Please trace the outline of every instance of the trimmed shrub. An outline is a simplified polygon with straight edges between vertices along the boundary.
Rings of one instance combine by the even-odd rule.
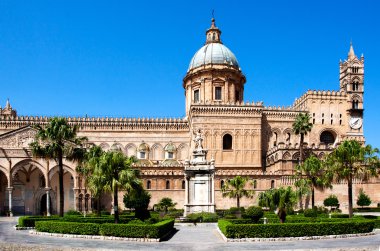
[[[43,232],[56,233],[69,234],[90,235],[97,235],[99,232],[99,224],[91,223],[81,223],[71,222],[49,221],[38,221],[40,222],[36,222],[35,227],[37,231]]]
[[[256,223],[260,220],[259,219],[263,217],[264,213],[261,207],[251,206],[245,212],[244,217],[249,218],[254,222]]]
[[[304,212],[304,216],[307,217],[317,217],[318,215],[318,214],[317,210],[313,209],[305,209]]]
[[[331,195],[325,199],[323,203],[325,205],[323,206],[330,207],[338,207],[339,205],[339,201],[336,195]]]
[[[328,235],[350,234],[371,232],[376,224],[372,221],[355,221],[333,222],[305,223],[268,224],[234,224],[226,220],[219,220],[218,225],[221,231],[229,238],[262,238],[285,237],[317,236]]]
[[[55,221],[63,219],[61,218],[52,216],[52,217],[33,216],[32,216],[21,216],[23,217],[19,217],[18,222],[18,226],[21,227],[35,227],[35,222],[40,221]]]
[[[63,215],[66,216],[74,216],[72,215],[82,216],[82,213],[78,211],[74,210],[70,210],[68,211]]]
[[[143,225],[121,224],[104,224],[100,225],[100,234],[107,236],[125,237],[136,238],[160,238],[172,230],[174,226],[174,220],[169,220],[164,221],[151,225]]]
[[[360,189],[359,194],[357,200],[357,202],[356,202],[358,206],[364,207],[365,206],[369,206],[372,202],[370,198],[363,190],[364,189]]]
[[[187,221],[194,222],[194,223],[199,222],[217,222],[218,220],[218,215],[215,213],[202,212],[200,213],[195,213],[187,215]]]

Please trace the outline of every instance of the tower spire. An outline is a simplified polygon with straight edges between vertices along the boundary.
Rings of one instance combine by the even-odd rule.
[[[351,39],[350,46],[350,47],[348,55],[348,59],[352,59],[351,60],[355,58],[356,56],[354,52],[352,41]]]

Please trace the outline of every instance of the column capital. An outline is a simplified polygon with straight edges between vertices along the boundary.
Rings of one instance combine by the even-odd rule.
[[[7,187],[6,190],[9,191],[13,191],[14,188],[12,187]]]
[[[48,192],[53,189],[50,187],[46,187],[43,189],[47,192]]]

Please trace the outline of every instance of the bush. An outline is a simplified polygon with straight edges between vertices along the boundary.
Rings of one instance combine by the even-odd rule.
[[[339,205],[339,201],[336,195],[331,195],[325,199],[323,203],[325,205],[323,206],[330,207],[338,207]]]
[[[74,210],[70,210],[68,211],[63,215],[68,216],[74,216],[74,215],[78,216],[82,216],[82,213],[78,211]]]
[[[226,220],[218,220],[218,226],[227,238],[262,238],[285,237],[317,236],[328,235],[350,234],[371,232],[376,224],[372,221],[355,221],[333,222],[305,223],[268,224],[234,224]]]
[[[147,224],[145,222],[140,220],[141,219],[134,219],[136,220],[132,220],[128,222],[128,224],[137,225],[142,225]]]
[[[110,236],[122,237],[139,238],[160,238],[165,235],[173,229],[174,225],[174,220],[169,220],[164,221],[151,225],[143,225],[121,224],[104,224],[100,225],[99,229],[101,235]]]
[[[108,211],[101,211],[101,215],[103,216],[104,215],[105,216],[110,215],[112,214]]]
[[[202,212],[200,213],[195,213],[187,215],[187,217],[186,217],[188,221],[196,223],[197,222],[217,222],[218,220],[218,215],[215,213]]]
[[[32,216],[21,216],[23,217],[19,217],[18,222],[18,226],[21,227],[35,227],[35,222],[40,221],[56,221],[62,219],[62,218],[52,216],[52,217],[33,216]]]
[[[363,190],[364,189],[360,189],[359,194],[357,200],[357,205],[362,207],[365,206],[369,206],[372,202],[370,198]]]
[[[40,222],[36,222],[35,227],[37,231],[43,232],[56,233],[69,234],[90,235],[98,235],[99,231],[99,224],[91,223],[82,223],[70,222],[48,221],[38,221]]]
[[[304,212],[304,216],[307,217],[317,217],[318,215],[317,210],[313,209],[305,209]]]
[[[245,212],[244,216],[248,218],[253,219],[251,220],[256,223],[260,220],[259,219],[263,217],[264,213],[261,207],[251,206]]]

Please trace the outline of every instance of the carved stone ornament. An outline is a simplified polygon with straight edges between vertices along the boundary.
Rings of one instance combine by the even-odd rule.
[[[35,130],[29,127],[25,128],[24,128],[13,131],[1,136],[0,139],[0,146],[4,148],[28,148],[30,143],[32,143],[34,139],[36,134]]]

